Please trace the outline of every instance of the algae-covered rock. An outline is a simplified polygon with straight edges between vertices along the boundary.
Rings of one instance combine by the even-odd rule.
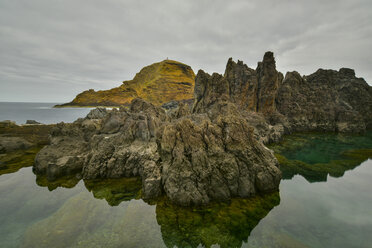
[[[72,102],[61,105],[57,105],[58,107],[69,106],[112,106],[129,105],[134,98],[141,98],[158,106],[162,105],[164,103],[192,98],[195,74],[194,73],[190,66],[184,64],[173,60],[164,60],[164,61],[144,67],[132,80],[124,81],[121,86],[108,90],[95,91],[92,89],[80,93]]]
[[[92,192],[94,197],[98,199],[105,199],[110,206],[118,206],[121,202],[126,201],[137,198],[140,198],[141,186],[141,182],[140,178],[119,178],[121,179],[116,179],[84,180],[84,184],[88,191]]]
[[[0,123],[0,175],[15,172],[24,167],[28,167],[33,165],[35,156],[40,150],[42,146],[48,143],[48,135],[53,125],[27,125],[19,126],[10,121],[5,121]]]
[[[232,199],[230,203],[214,203],[201,208],[186,208],[174,205],[166,201],[161,201],[157,203],[156,210],[156,217],[161,229],[163,239],[167,247],[200,247],[200,245],[208,248],[215,244],[222,248],[227,247],[241,247],[242,243],[247,241],[250,233],[259,222],[263,218],[276,206],[280,203],[279,193],[275,192],[264,196],[258,196],[248,199]]]
[[[280,166],[284,179],[290,179],[297,174],[301,175],[311,182],[327,181],[328,175],[335,177],[340,177],[344,175],[345,171],[353,169],[369,158],[372,158],[372,132],[368,131],[365,135],[355,135],[311,133],[300,133],[287,136],[279,143],[270,145],[273,150],[281,166]]]
[[[22,168],[27,167],[33,166],[34,162],[34,159],[37,153],[40,151],[41,147],[37,146],[38,147],[32,147],[28,149],[23,149],[10,152],[6,154],[2,154],[2,156],[0,156],[0,175],[12,173],[16,172]]]

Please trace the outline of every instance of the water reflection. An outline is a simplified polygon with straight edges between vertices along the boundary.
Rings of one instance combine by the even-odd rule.
[[[214,244],[219,244],[220,247],[240,247],[244,241],[246,242],[251,232],[255,227],[280,201],[279,193],[275,192],[261,197],[260,196],[249,199],[233,199],[230,204],[224,203],[216,203],[212,204],[207,207],[195,208],[185,208],[174,205],[165,200],[157,203],[156,208],[156,218],[161,229],[163,239],[167,247],[197,247],[201,245],[204,247],[210,247]]]
[[[140,199],[142,183],[140,178],[122,178],[120,179],[96,180],[84,180],[84,184],[88,191],[92,192],[94,197],[98,199],[105,199],[110,206],[118,206],[121,202],[130,200],[135,199]]]
[[[19,150],[6,154],[0,154],[0,176],[2,175],[14,173],[21,169],[25,167],[29,167],[33,165],[35,156],[37,152],[42,148],[40,147],[32,147],[32,148],[25,150]]]
[[[344,175],[345,171],[353,169],[369,158],[372,158],[372,132],[369,132],[364,135],[340,135],[319,133],[303,134],[295,134],[285,137],[282,142],[270,146],[275,152],[280,164],[283,175],[283,179],[290,179],[295,175],[299,174],[305,178],[310,182],[317,182],[326,181],[328,175],[335,177],[340,177]]]
[[[325,243],[329,247],[361,247],[372,242],[369,234],[372,226],[371,198],[370,194],[371,160],[349,173],[344,172],[360,165],[361,161],[371,156],[372,138],[370,133],[366,136],[357,136],[297,135],[285,139],[281,146],[274,147],[281,164],[285,177],[290,178],[295,174],[301,174],[310,181],[324,181],[328,179],[327,183],[307,183],[301,176],[296,176],[291,180],[283,180],[280,187],[280,197],[278,192],[249,199],[234,199],[229,203],[216,203],[200,208],[185,208],[174,205],[162,198],[150,203],[141,200],[141,180],[137,178],[102,180],[82,180],[77,176],[67,177],[51,182],[41,176],[35,176],[29,167],[12,174],[3,174],[0,179],[0,244],[6,247],[192,247],[210,247],[214,244],[224,247],[305,247],[323,247]],[[326,175],[340,176],[344,174],[342,178],[335,179]]]
[[[134,199],[139,199],[141,194],[141,188],[142,184],[140,178],[136,177],[131,178],[107,179],[82,180],[86,189],[93,194],[94,198],[99,199],[105,199],[110,206],[117,206],[123,201],[128,201]],[[79,182],[81,180],[78,175],[68,176],[63,177],[58,179],[54,181],[49,181],[45,175],[36,175],[36,181],[37,185],[43,187],[47,187],[49,191],[53,191],[60,187],[63,188],[72,188],[76,186]]]
[[[180,207],[169,202],[165,197],[152,202],[151,204],[156,206],[156,219],[161,228],[162,239],[167,247],[197,247],[202,244],[205,247],[209,247],[214,244],[218,244],[222,247],[240,247],[243,242],[247,240],[251,231],[259,222],[263,218],[270,212],[270,210],[279,204],[280,200],[279,192],[272,193],[248,199],[234,199],[228,203],[213,203],[207,206],[190,208]],[[93,193],[94,198],[106,200],[110,206],[119,206],[122,202],[126,202],[135,199],[140,199],[141,193],[141,180],[138,178],[124,178],[122,179],[92,180],[83,180],[85,186],[88,191]],[[37,183],[39,186],[46,187],[50,190],[54,190],[59,187],[68,188],[74,187],[80,181],[75,177],[66,177],[50,183],[45,177],[37,176]],[[83,208],[92,209],[89,218],[97,218],[96,213],[101,215],[103,210],[95,211],[93,206],[88,206],[90,201],[85,200],[86,196],[81,195],[68,204],[73,206],[65,209],[65,213],[60,213],[57,215],[71,215],[67,213],[78,205]],[[46,228],[59,229],[58,225],[54,227],[52,223],[59,223],[54,216],[53,221],[48,221],[48,225],[37,227],[33,227],[33,229],[42,229]],[[34,233],[27,240],[32,243]],[[47,240],[56,240],[49,235]],[[65,228],[68,228],[68,224],[64,223]],[[70,219],[78,218],[75,215]],[[72,220],[71,225],[76,225]]]

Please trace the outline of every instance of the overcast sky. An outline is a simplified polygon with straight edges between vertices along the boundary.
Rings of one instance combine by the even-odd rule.
[[[296,70],[303,74],[310,74],[319,68],[336,69],[343,67],[354,68],[358,77],[362,77],[372,85],[372,0],[366,0],[321,0],[303,1],[275,0],[241,1],[173,0],[143,1],[85,0],[0,0],[0,101],[19,101],[64,102],[71,101],[77,93],[87,89],[107,89],[121,85],[121,81],[131,79],[142,67],[162,60],[167,57],[190,65],[196,71],[202,69],[210,73],[215,72],[223,73],[229,56],[242,61],[252,68],[256,68],[257,62],[261,60],[265,51],[274,51],[278,70],[283,72]]]

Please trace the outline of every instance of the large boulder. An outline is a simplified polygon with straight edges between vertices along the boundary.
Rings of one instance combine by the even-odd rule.
[[[133,100],[129,109],[111,110],[102,116],[97,114],[98,110],[94,110],[85,118],[70,124],[59,123],[51,133],[51,144],[43,148],[36,157],[34,171],[39,174],[46,174],[49,180],[54,180],[64,175],[78,173],[85,179],[130,177],[137,176],[142,177],[142,198],[147,199],[158,197],[164,193],[171,201],[183,206],[206,204],[213,200],[227,200],[233,197],[248,197],[253,195],[277,190],[281,176],[276,159],[271,151],[255,139],[254,130],[240,113],[233,103],[219,99],[209,104],[207,108],[200,108],[198,113],[192,113],[188,105],[180,103],[178,108],[167,113],[163,109],[141,99]],[[212,109],[210,118],[205,110]],[[92,116],[103,117],[100,119],[92,119]],[[223,92],[217,90],[216,97]]]

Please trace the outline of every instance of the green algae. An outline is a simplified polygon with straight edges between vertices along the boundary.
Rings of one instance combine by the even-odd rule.
[[[110,206],[118,206],[122,202],[140,198],[142,185],[140,178],[135,177],[133,178],[107,179],[103,180],[84,180],[84,184],[88,191],[92,192],[94,197],[98,199],[105,199]]]
[[[41,146],[37,146],[26,150],[19,150],[5,154],[3,154],[0,158],[0,176],[6,174],[14,173],[21,169],[21,168],[33,166],[35,157],[42,147]]]
[[[251,231],[272,209],[280,203],[279,191],[269,194],[246,199],[232,199],[230,203],[212,203],[208,206],[191,208],[180,207],[171,203],[165,199],[156,203],[156,217],[161,229],[163,239],[167,247],[198,247],[200,244],[205,247],[210,247],[214,244],[218,244],[222,247],[241,247],[243,241],[247,241]]]
[[[142,184],[140,178],[136,177],[130,178],[108,179],[99,179],[83,180],[86,189],[90,192],[92,192],[94,198],[99,199],[105,199],[110,206],[118,206],[122,202],[141,198],[141,190]],[[75,175],[65,176],[53,181],[49,181],[45,175],[36,175],[36,183],[41,187],[47,187],[49,191],[53,191],[59,188],[73,188],[81,181],[81,177],[79,175]]]
[[[326,181],[328,175],[335,177],[340,177],[344,175],[345,171],[353,169],[369,158],[372,158],[372,132],[368,132],[364,135],[349,135],[322,133],[300,133],[287,136],[279,143],[268,146],[274,150],[276,156],[280,164],[283,175],[283,179],[291,179],[294,175],[299,174],[306,178],[310,182]]]
[[[49,191],[51,191],[55,190],[60,187],[65,188],[73,188],[78,184],[81,179],[76,175],[64,176],[53,181],[49,181],[46,176],[47,175],[36,175],[36,184],[41,187],[47,187]]]
[[[320,214],[323,209],[321,203],[326,199],[318,200],[319,207],[313,203],[315,194],[322,192],[315,196],[320,198],[324,191],[320,184],[311,184],[313,189],[316,185],[319,189],[315,189],[311,200],[306,200],[305,195],[311,194],[311,187],[303,184],[304,180],[294,188],[305,187],[298,203],[292,200],[295,195],[285,196],[287,181],[281,184],[281,197],[278,192],[248,199],[233,199],[228,203],[213,203],[204,207],[185,208],[174,205],[164,198],[152,201],[153,207],[141,201],[141,180],[137,178],[86,180],[74,175],[51,182],[41,175],[36,177],[37,185],[48,188],[51,194],[55,195],[81,188],[81,193],[70,198],[60,207],[55,207],[47,214],[33,223],[24,234],[23,247],[159,247],[172,247],[212,247],[215,243],[222,247],[238,247],[245,246],[245,242],[250,242],[255,247],[305,247],[305,244],[316,244],[309,247],[316,247],[317,238],[323,241],[333,236],[326,237],[313,230],[321,229],[328,235],[346,223],[330,220]],[[328,175],[335,177],[342,177],[346,171],[354,169],[367,159],[372,157],[372,136],[370,132],[363,136],[310,133],[287,136],[281,143],[270,145],[280,163],[284,178],[289,179],[298,173],[311,182],[326,181]],[[254,232],[263,218],[271,227],[266,230],[260,240]],[[302,225],[310,222],[316,215],[318,223],[303,228],[299,223],[301,218],[306,220]],[[17,159],[15,154],[12,160],[8,153],[6,160],[26,164],[27,159]],[[35,154],[30,152],[28,161],[32,165]],[[280,209],[279,214],[267,215],[275,206],[275,213]],[[322,219],[333,224],[322,227]],[[39,204],[40,208],[46,203],[46,195]],[[26,204],[23,209],[25,217],[28,210]],[[344,227],[339,234],[348,229]],[[280,201],[285,201],[278,208]],[[336,194],[328,194],[328,198]]]

